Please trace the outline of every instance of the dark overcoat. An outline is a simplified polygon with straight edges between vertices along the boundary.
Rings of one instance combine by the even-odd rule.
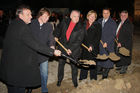
[[[83,44],[84,44],[89,47],[89,46],[93,46],[92,47],[93,50],[91,54],[87,49],[86,50],[83,46],[82,49],[82,53],[81,58],[84,59],[91,60],[95,58],[93,57],[97,57],[96,56],[99,52],[99,46],[101,38],[101,33],[102,29],[101,26],[97,21],[93,22],[93,23],[86,31],[86,25],[87,25],[85,20],[84,24],[85,32],[84,41],[83,39]]]
[[[3,52],[2,53],[2,57],[0,65],[0,78],[4,83],[15,86],[24,87],[33,87],[37,86],[41,84],[40,75],[39,65],[37,61],[38,61],[37,56],[37,51],[47,55],[52,56],[54,51],[54,50],[42,44],[36,40],[35,39],[33,36],[29,27],[29,25],[25,24],[26,23],[19,19],[16,19],[9,25],[4,42]]]
[[[119,37],[118,38],[118,42],[120,42],[122,47],[123,47],[127,48],[130,52],[130,56],[128,57],[127,57],[120,55],[121,59],[120,61],[116,63],[116,66],[127,66],[131,64],[132,49],[132,40],[133,42],[132,38],[133,36],[133,32],[134,28],[133,30],[133,24],[129,21],[131,20],[127,19],[126,20],[122,25],[120,29]]]
[[[71,56],[77,59],[78,58],[80,57],[81,50],[80,52],[81,45],[84,37],[84,30],[83,25],[79,22],[76,24],[72,32],[68,41],[67,41],[66,37],[66,33],[69,26],[71,20],[68,18],[69,19],[64,19],[58,26],[56,29],[55,31],[54,29],[54,37],[60,38],[59,39],[59,40],[66,48],[71,50],[72,51],[72,55]],[[61,46],[57,47],[62,51],[62,53],[66,54],[66,51],[64,49],[63,50]]]
[[[102,34],[101,39],[102,41],[107,43],[107,50],[110,52],[114,52],[114,41],[116,32],[117,26],[116,22],[110,17],[109,18],[106,23],[105,23],[103,28],[102,29]],[[105,61],[99,61],[98,64],[99,65],[105,68],[113,68],[114,63],[109,59]],[[108,55],[107,51],[103,48],[102,44],[100,42],[100,53],[101,55],[104,54]],[[103,18],[102,18],[97,21],[102,25],[102,22]]]
[[[37,19],[33,19],[35,20],[32,20],[31,25],[30,23],[31,30],[35,38],[39,41],[41,41],[39,42],[49,47],[52,46],[56,45],[55,44],[54,38],[52,32],[53,34],[53,28],[51,24],[49,22],[45,23],[41,26],[40,25],[38,20]],[[49,59],[49,56],[45,55],[41,53],[38,53],[38,62],[40,63],[44,62]]]

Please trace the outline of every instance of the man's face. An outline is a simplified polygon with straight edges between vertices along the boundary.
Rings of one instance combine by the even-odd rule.
[[[110,11],[108,10],[103,10],[103,17],[104,19],[108,19],[110,15]]]
[[[49,19],[50,16],[49,16],[47,12],[46,12],[41,16],[40,17],[40,18],[42,22],[42,23],[46,23]]]
[[[77,23],[79,21],[80,13],[76,12],[78,11],[73,11],[70,16],[71,20],[75,23]]]
[[[31,23],[32,15],[31,14],[31,10],[27,9],[23,9],[23,12],[19,14],[19,18],[20,18],[27,24]]]
[[[121,20],[124,21],[128,18],[128,13],[121,13],[120,16]]]

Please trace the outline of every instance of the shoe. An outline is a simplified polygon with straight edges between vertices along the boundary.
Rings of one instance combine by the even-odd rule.
[[[41,92],[44,93],[49,93],[47,92]]]
[[[61,86],[61,81],[58,81],[57,84],[57,86]]]
[[[105,68],[103,73],[102,76],[103,74],[102,79],[106,79],[108,76],[108,74],[110,70],[109,68]]]
[[[32,93],[32,89],[27,89],[27,92],[25,93]]]
[[[116,67],[116,70],[121,70],[122,66],[118,67]]]
[[[78,83],[74,83],[74,87],[77,88],[78,87]]]
[[[128,67],[126,66],[122,66],[121,71],[120,69],[120,74],[125,74],[127,70]]]

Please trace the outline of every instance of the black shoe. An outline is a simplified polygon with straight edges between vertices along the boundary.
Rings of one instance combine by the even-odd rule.
[[[74,83],[74,87],[77,88],[78,87],[78,83]]]
[[[105,68],[102,75],[103,75],[102,78],[103,79],[107,78],[108,76],[108,74],[110,70],[109,68]]]
[[[25,93],[32,93],[32,89],[27,89],[27,92]]]
[[[49,93],[47,92],[41,92],[44,93]]]
[[[116,67],[116,70],[121,70],[122,66],[118,67]]]
[[[127,70],[128,67],[126,66],[122,66],[121,71],[120,69],[120,74],[125,74]]]
[[[61,86],[61,81],[58,81],[57,84],[57,86]]]

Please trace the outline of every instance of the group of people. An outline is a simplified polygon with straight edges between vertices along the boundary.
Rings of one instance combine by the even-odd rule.
[[[110,8],[103,8],[103,18],[97,20],[97,14],[95,10],[90,10],[87,14],[87,19],[83,22],[79,21],[80,15],[80,11],[76,10],[72,10],[69,18],[64,18],[57,26],[53,31],[52,25],[48,22],[51,12],[46,8],[41,8],[38,13],[36,19],[30,20],[32,19],[30,7],[23,5],[18,7],[16,11],[17,18],[9,25],[4,42],[3,50],[0,65],[0,80],[6,84],[8,89],[8,93],[24,93],[27,88],[27,93],[31,93],[33,88],[41,85],[42,93],[48,93],[47,83],[48,77],[48,61],[50,57],[54,55],[58,57],[59,62],[58,67],[58,77],[57,86],[61,86],[61,83],[64,77],[64,67],[66,62],[66,58],[62,57],[61,54],[64,54],[69,56],[76,60],[83,59],[89,60],[93,60],[97,63],[88,67],[90,68],[80,67],[80,76],[79,80],[86,79],[88,74],[88,70],[90,70],[90,80],[94,79],[97,80],[97,74],[101,74],[103,79],[108,77],[108,72],[109,74],[110,69],[114,67],[114,63],[109,59],[102,61],[96,59],[97,54],[108,54],[108,52],[115,52],[116,47],[125,47],[130,50],[130,55],[132,52],[132,39],[133,27],[132,23],[128,20],[128,12],[125,10],[121,11],[120,16],[120,21],[118,24],[111,18],[110,13]],[[126,73],[128,65],[132,64],[131,63],[131,55],[129,57],[125,57],[120,54],[121,60],[116,62],[116,66],[118,71],[119,69],[121,74]],[[72,81],[75,88],[78,86],[78,79],[77,81],[78,73],[78,65],[73,63],[70,59],[70,63],[72,71]],[[58,45],[57,50],[55,46],[55,41],[59,41],[67,50],[66,52],[62,47]],[[88,50],[81,46],[82,43],[88,46]],[[116,39],[120,42],[116,45],[114,41]],[[103,44],[100,43],[102,40]]]

